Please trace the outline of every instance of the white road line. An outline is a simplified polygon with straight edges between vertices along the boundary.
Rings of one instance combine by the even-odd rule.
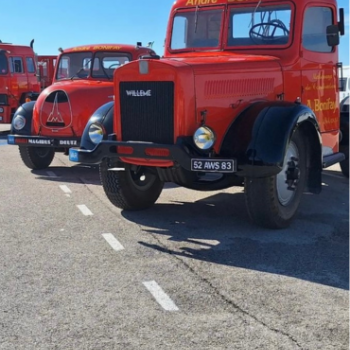
[[[77,205],[78,209],[82,212],[83,215],[88,216],[92,216],[93,214],[87,207],[86,205]]]
[[[167,311],[178,311],[179,309],[175,304],[170,298],[155,281],[150,281],[146,282],[143,282],[144,285],[160,305]]]
[[[48,171],[46,172],[48,176],[55,178],[57,178],[57,175],[52,171]]]
[[[69,187],[65,185],[61,185],[59,186],[62,191],[66,194],[70,194],[73,192],[68,188]]]
[[[106,234],[102,234],[102,235],[104,238],[115,251],[120,251],[125,249],[121,243],[111,234],[109,233],[104,233]]]

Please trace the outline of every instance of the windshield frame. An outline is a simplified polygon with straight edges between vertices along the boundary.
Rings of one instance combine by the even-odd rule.
[[[289,0],[283,0],[280,2],[273,2],[269,1],[263,2],[256,1],[254,2],[234,4],[220,4],[208,6],[196,6],[176,9],[171,17],[171,24],[169,34],[169,38],[167,42],[167,51],[171,54],[176,54],[184,52],[198,52],[225,51],[257,51],[276,50],[281,51],[287,49],[293,45],[295,33],[294,32],[296,16],[296,7],[294,2]],[[273,6],[279,7],[286,6],[290,7],[290,24],[288,42],[281,44],[252,45],[238,46],[229,45],[228,41],[230,28],[231,12],[234,8],[251,8],[260,9],[266,7],[271,7]],[[215,47],[188,47],[177,49],[172,47],[174,32],[175,19],[179,14],[189,12],[194,12],[197,10],[203,11],[204,10],[216,10],[221,8],[223,12],[222,17],[219,41],[218,45]]]
[[[122,56],[128,58],[129,62],[133,59],[131,53],[126,51],[112,50],[100,50],[96,51],[92,50],[84,50],[80,51],[73,51],[65,52],[61,54],[56,65],[55,77],[55,81],[80,80],[92,80],[96,81],[101,80],[105,80],[112,81],[115,69],[113,69],[113,74],[109,75],[106,68],[101,70],[104,74],[95,75],[93,70],[95,63],[96,56],[100,55],[102,53],[115,54],[115,56]],[[86,55],[85,59],[89,60],[85,63],[89,65],[89,68],[85,70],[84,69],[84,63],[79,67],[71,74],[67,76],[63,77],[59,77],[60,70],[62,69],[61,65],[62,59],[71,57],[70,56],[85,54]],[[78,76],[83,69],[85,72],[84,76]]]

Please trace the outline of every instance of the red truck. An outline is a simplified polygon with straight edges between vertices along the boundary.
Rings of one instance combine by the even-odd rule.
[[[37,78],[37,71],[36,58],[33,49],[33,40],[30,46],[26,46],[3,43],[0,40],[0,123],[10,123],[17,108],[26,101],[36,99],[41,90],[40,83]]]
[[[340,35],[344,34],[344,11],[338,8],[335,0],[177,0],[171,10],[165,45],[165,53],[163,59],[144,59],[119,68],[114,77],[114,108],[110,104],[100,107],[87,125],[80,148],[70,150],[70,161],[100,164],[100,175],[105,193],[113,204],[124,210],[137,210],[151,207],[161,194],[164,182],[172,182],[190,189],[205,191],[219,190],[235,186],[244,186],[247,209],[253,222],[264,227],[279,229],[287,227],[294,218],[304,192],[319,193],[322,187],[322,170],[345,159],[345,155],[339,150],[343,132],[340,128],[338,73],[338,48]],[[104,125],[113,113],[113,133],[108,134]]]
[[[52,84],[53,79],[54,75],[54,71],[57,60],[57,56],[51,55],[38,55],[36,60],[37,62],[37,76],[40,83],[41,90],[45,89],[47,87]]]
[[[63,152],[67,154],[70,147],[79,145],[81,136],[88,119],[97,107],[113,99],[113,74],[116,69],[125,65],[131,61],[136,60],[143,56],[151,57],[156,53],[150,48],[141,46],[141,42],[135,45],[109,44],[85,45],[62,50],[57,59],[52,85],[42,91],[36,101],[32,101],[24,104],[17,109],[12,122],[10,133],[7,140],[9,144],[18,145],[21,158],[26,166],[32,169],[43,169],[50,165],[56,152]]]

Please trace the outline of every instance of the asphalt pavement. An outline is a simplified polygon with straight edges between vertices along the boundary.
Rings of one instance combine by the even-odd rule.
[[[349,181],[341,175],[338,165],[324,171],[321,195],[304,195],[297,218],[288,229],[278,231],[261,229],[250,222],[244,205],[244,194],[241,188],[205,193],[183,189],[168,183],[154,207],[140,212],[124,212],[113,206],[106,197],[99,181],[98,168],[71,163],[63,154],[56,155],[51,167],[45,170],[33,171],[25,167],[20,158],[17,146],[6,145],[6,135],[0,135],[0,299],[0,350],[131,350],[135,349],[186,350],[295,350],[347,350],[349,345]]]

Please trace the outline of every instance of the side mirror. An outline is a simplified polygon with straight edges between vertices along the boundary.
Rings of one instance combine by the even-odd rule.
[[[326,35],[327,33],[327,42],[328,46],[333,47],[339,45],[340,40],[339,37],[339,29],[338,25],[331,25],[327,26]]]
[[[344,35],[345,33],[345,25],[344,12],[344,8],[340,8],[339,11],[339,16],[338,29],[340,33],[340,35]]]

